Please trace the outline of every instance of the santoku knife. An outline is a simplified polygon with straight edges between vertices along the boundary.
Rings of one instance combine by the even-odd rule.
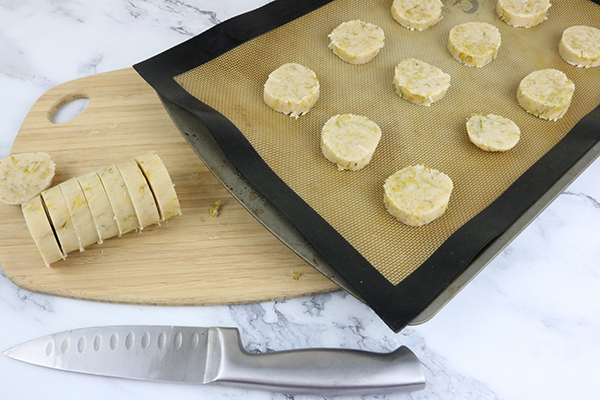
[[[255,354],[248,353],[243,348],[237,328],[214,328],[159,326],[109,326],[73,330],[50,335],[24,343],[2,353],[12,358],[38,365],[63,370],[123,378],[201,384],[212,383],[289,393],[304,393],[324,395],[379,394],[420,390],[425,387],[425,379],[419,359],[406,347],[402,346],[390,353],[376,353],[356,350],[338,349],[305,349]]]

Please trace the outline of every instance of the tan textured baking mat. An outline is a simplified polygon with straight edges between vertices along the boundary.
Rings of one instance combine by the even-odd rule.
[[[569,132],[576,122],[600,104],[600,68],[584,69],[570,66],[558,55],[557,46],[564,28],[574,25],[600,26],[600,7],[586,0],[555,1],[548,14],[548,20],[533,28],[514,28],[501,21],[494,11],[495,1],[445,1],[442,22],[423,32],[407,30],[394,21],[390,13],[391,1],[335,1],[313,12],[254,39],[207,63],[176,77],[176,81],[191,94],[223,114],[239,128],[271,168],[299,195],[328,222],[392,284],[399,283],[427,259],[452,233],[496,199],[525,171]],[[406,226],[390,217],[383,204],[383,183],[388,176],[407,165],[423,164],[442,171],[453,179],[454,189],[447,212],[433,223],[417,228]],[[341,112],[368,116],[382,128],[383,136],[371,163],[360,172],[340,171],[323,157],[320,148],[320,134],[323,124],[332,116]],[[315,71],[321,84],[321,97],[311,111],[297,120],[273,111],[262,101],[263,86],[270,72],[286,62],[300,63]],[[544,121],[526,113],[517,103],[516,92],[520,80],[533,71],[547,68],[561,69],[575,84],[576,89],[571,106],[565,117],[557,122]],[[440,68],[451,76],[452,82],[445,98],[429,107],[413,105],[395,94],[392,83],[395,64],[411,56]],[[449,30],[455,25],[471,21],[489,22],[500,29],[502,42],[497,59],[482,69],[461,65],[451,57],[446,47]],[[385,46],[374,60],[365,65],[351,65],[343,62],[328,49],[328,35],[340,22],[359,19],[376,24],[385,31]],[[490,153],[477,149],[467,138],[465,120],[474,113],[495,113],[514,120],[522,130],[521,140],[515,148],[505,153]]]

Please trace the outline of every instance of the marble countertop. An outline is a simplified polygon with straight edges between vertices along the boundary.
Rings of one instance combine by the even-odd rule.
[[[414,351],[424,366],[427,382],[426,390],[405,394],[359,397],[366,399],[597,399],[600,366],[600,161],[596,161],[572,184],[480,274],[429,322],[393,334],[368,307],[341,291],[316,296],[256,304],[210,307],[159,307],[95,303],[36,294],[17,287],[0,272],[0,351],[31,339],[64,330],[88,326],[134,324],[238,327],[247,350],[261,352],[310,347],[338,347],[386,352],[404,344]],[[1,0],[0,11],[0,158],[7,156],[24,117],[37,98],[47,90],[68,80],[131,66],[177,44],[233,16],[265,4],[267,0],[109,0],[98,2],[79,0]],[[111,398],[146,399],[242,399],[246,400],[324,398],[211,386],[198,386],[134,381],[61,372],[27,364],[0,356],[0,399],[104,399]]]

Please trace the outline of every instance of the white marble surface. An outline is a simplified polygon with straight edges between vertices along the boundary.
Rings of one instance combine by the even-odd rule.
[[[597,399],[599,394],[597,381],[600,369],[600,162],[595,162],[538,218],[468,286],[432,320],[394,335],[371,310],[342,292],[278,302],[235,306],[174,308],[105,304],[46,296],[22,290],[0,274],[0,351],[42,335],[79,327],[122,324],[213,325],[240,327],[247,350],[262,351],[326,346],[388,351],[404,343],[418,355],[427,373],[427,389],[407,395],[364,396],[368,399]],[[32,104],[43,92],[60,83],[88,75],[128,67],[174,45],[234,15],[262,5],[267,0],[104,0],[0,0],[0,158],[8,155],[19,127]],[[142,382],[74,374],[46,369],[0,357],[0,399],[212,399],[295,399],[315,398],[228,388]]]

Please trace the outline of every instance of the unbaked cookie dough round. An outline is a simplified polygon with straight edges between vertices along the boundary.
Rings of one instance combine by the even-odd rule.
[[[0,160],[0,201],[10,205],[22,204],[33,198],[49,187],[55,174],[55,164],[48,153],[41,152],[33,152],[11,155]]]
[[[498,0],[496,6],[496,11],[499,17],[508,24],[515,27],[523,27],[528,28],[539,24],[545,20],[547,11],[551,7],[550,0]]]
[[[487,116],[481,115],[473,115],[467,120],[466,127],[470,141],[482,150],[493,152],[502,152],[512,149],[518,142],[520,138],[520,129],[513,120],[489,113]]]
[[[341,24],[333,30],[329,36],[330,40],[329,46],[334,53],[344,61],[353,64],[363,64],[372,60],[379,52],[384,45],[385,34],[383,30],[376,25],[358,20],[352,20]]]
[[[422,31],[438,23],[442,18],[442,11],[443,5],[441,0],[394,0],[391,11],[394,19],[400,24],[408,29]]]
[[[437,170],[428,168],[421,165],[417,165],[404,168],[387,178],[384,185],[384,203],[389,213],[403,223],[412,226],[419,226],[427,224],[439,217],[446,211],[453,188],[452,180],[445,174]]]
[[[555,69],[545,69],[532,72],[522,80],[518,88],[517,97],[519,104],[528,112],[540,118],[554,121],[564,116],[568,109],[575,89],[574,83],[562,72]]]
[[[496,58],[501,42],[501,36],[499,30],[494,26],[490,24],[482,22],[470,22],[454,26],[451,30],[448,39],[448,48],[453,57],[458,61],[468,66],[482,67],[490,63]]]
[[[558,50],[562,58],[570,64],[579,67],[594,67],[600,65],[600,30],[589,26],[574,26],[566,28],[559,43]]]
[[[442,99],[450,85],[451,80],[450,76],[438,68],[422,61],[412,58],[401,61],[395,68],[395,76],[393,82],[397,94],[403,98],[415,104],[429,106],[433,103]]]
[[[324,156],[333,163],[337,164],[339,170],[346,170],[357,171],[369,164],[381,138],[381,130],[377,124],[366,117],[349,114],[335,115],[329,119],[322,128],[321,141],[321,148]]]
[[[287,63],[274,70],[269,76],[267,81],[264,86],[264,100],[266,104],[277,111],[284,113],[296,118],[307,113],[314,105],[319,98],[320,90],[320,85],[316,75],[312,70],[299,64],[293,63]]]

